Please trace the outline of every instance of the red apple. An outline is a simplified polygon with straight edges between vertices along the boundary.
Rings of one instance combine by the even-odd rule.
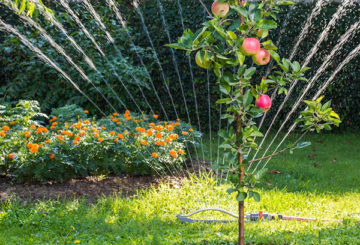
[[[264,109],[264,112],[268,111],[271,108],[272,102],[269,96],[265,94],[261,94],[257,100],[256,101],[256,106],[260,108]]]
[[[225,2],[221,2],[217,0],[214,2],[213,3],[211,8],[212,12],[215,16],[222,17],[226,16],[226,15],[229,11],[229,4]]]
[[[256,38],[245,38],[241,47],[242,50],[245,55],[254,55],[258,53],[260,49],[260,43],[258,39]]]
[[[270,59],[270,52],[268,50],[260,48],[258,52],[254,55],[252,57],[255,64],[260,65],[265,65],[269,63]]]

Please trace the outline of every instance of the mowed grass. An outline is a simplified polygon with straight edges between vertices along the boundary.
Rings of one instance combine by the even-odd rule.
[[[215,178],[204,176],[186,179],[181,186],[164,183],[158,187],[140,191],[134,198],[124,198],[120,196],[104,197],[94,204],[88,204],[83,200],[36,202],[26,206],[15,201],[2,203],[0,211],[0,244],[71,244],[75,243],[86,244],[235,244],[237,237],[237,223],[223,224],[183,224],[177,221],[176,214],[188,213],[200,208],[209,207],[220,207],[235,213],[237,205],[233,197],[226,194],[227,184],[217,185]],[[252,200],[246,202],[246,213],[262,211],[322,219],[345,219],[345,223],[323,222],[275,221],[246,224],[246,243],[251,244],[360,244],[360,180],[359,135],[354,134],[334,135],[309,136],[306,138],[314,142],[312,146],[289,154],[278,156],[269,164],[269,168],[280,172],[280,174],[267,174],[266,183],[259,187],[262,199],[259,203]],[[211,212],[196,215],[193,217],[211,219],[215,218],[230,219],[227,216]],[[204,153],[209,158],[217,157],[214,138],[212,142],[214,155],[209,157],[208,150]],[[209,143],[204,141],[206,149]]]

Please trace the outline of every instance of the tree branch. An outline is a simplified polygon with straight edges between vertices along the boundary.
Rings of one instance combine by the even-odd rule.
[[[211,13],[207,8],[205,4],[204,4],[202,0],[199,0],[199,1],[206,11],[211,18],[213,18],[212,14]]]

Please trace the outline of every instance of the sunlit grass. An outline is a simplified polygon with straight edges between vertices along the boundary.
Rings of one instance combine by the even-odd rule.
[[[177,221],[176,214],[185,214],[204,207],[220,207],[236,213],[237,204],[234,199],[226,193],[227,185],[217,186],[215,180],[204,175],[200,178],[194,177],[183,182],[181,186],[165,184],[141,191],[133,198],[125,198],[118,196],[100,198],[96,204],[86,204],[83,200],[38,202],[25,207],[15,201],[3,203],[0,213],[0,244],[71,244],[78,239],[82,244],[231,244],[236,242],[237,230],[237,223],[223,224],[183,224]],[[269,167],[281,171],[281,174],[269,174],[265,180],[273,185],[274,189],[268,185],[264,185],[259,189],[262,199],[259,203],[252,200],[246,202],[246,213],[262,211],[322,219],[346,219],[345,223],[327,222],[274,221],[246,224],[246,242],[253,244],[360,244],[360,227],[357,223],[360,218],[360,196],[359,185],[360,163],[358,159],[359,154],[356,150],[360,141],[356,135],[341,135],[311,136],[313,140],[322,140],[323,144],[317,143],[305,150],[277,157]],[[211,212],[195,215],[194,218],[216,219],[230,219],[230,217]],[[313,146],[316,150],[314,159],[309,159],[308,155],[313,152]],[[319,163],[317,167],[313,167],[315,162]],[[336,157],[336,164],[332,161]]]

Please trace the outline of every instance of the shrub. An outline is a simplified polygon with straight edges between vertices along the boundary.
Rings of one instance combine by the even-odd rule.
[[[157,115],[152,116],[135,114],[127,111],[122,115],[115,112],[108,117],[99,119],[88,117],[88,111],[74,105],[64,107],[53,110],[54,114],[49,121],[49,125],[43,126],[44,122],[34,120],[34,118],[47,116],[39,112],[39,104],[35,101],[21,101],[15,107],[7,106],[2,106],[0,122],[0,172],[12,175],[18,181],[39,181],[43,182],[49,180],[62,181],[72,178],[100,174],[120,174],[124,173],[134,175],[164,174],[168,171],[181,168],[186,158],[186,142],[195,143],[200,134],[192,129],[190,125],[185,124],[179,120],[171,122],[164,122],[157,120]],[[21,114],[13,114],[21,110]]]

